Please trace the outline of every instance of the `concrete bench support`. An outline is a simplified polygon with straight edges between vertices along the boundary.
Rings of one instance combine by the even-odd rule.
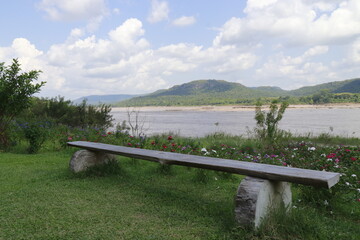
[[[101,152],[96,152],[85,150],[77,150],[73,155],[69,163],[69,167],[72,172],[76,173],[84,171],[88,168],[96,165],[100,165],[108,162],[115,159],[114,155]]]
[[[259,227],[263,219],[267,216],[270,211],[276,210],[278,207],[283,206],[289,210],[291,205],[292,195],[290,185],[288,182],[272,181],[264,179],[251,177],[248,176],[240,183],[235,200],[235,217],[237,222],[241,225],[246,225],[251,226],[256,228]]]

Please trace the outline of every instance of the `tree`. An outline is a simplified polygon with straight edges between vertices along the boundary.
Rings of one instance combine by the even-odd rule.
[[[259,138],[263,140],[271,141],[275,141],[277,136],[279,133],[278,125],[283,116],[284,113],[289,104],[286,102],[282,102],[279,108],[278,103],[275,99],[274,101],[272,101],[270,105],[269,110],[267,113],[261,110],[262,105],[259,100],[258,102],[255,111],[255,118],[257,125],[258,126],[254,129]]]
[[[36,93],[40,91],[40,88],[46,83],[44,82],[33,84],[33,81],[38,79],[39,75],[41,71],[34,70],[27,72],[21,72],[20,64],[17,59],[13,59],[12,64],[6,67],[4,62],[0,63],[0,147],[7,147],[9,144],[9,137],[7,132],[12,120],[22,111],[30,106],[31,100],[31,96]]]
[[[331,95],[332,95],[328,89],[322,89],[321,91],[313,95],[312,98],[314,104],[318,104],[329,103],[331,100]]]

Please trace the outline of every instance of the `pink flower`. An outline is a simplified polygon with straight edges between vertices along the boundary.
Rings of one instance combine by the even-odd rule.
[[[336,157],[336,154],[335,153],[331,153],[326,156],[329,160],[330,159]]]
[[[68,137],[69,142],[70,141],[74,139],[72,137]]]

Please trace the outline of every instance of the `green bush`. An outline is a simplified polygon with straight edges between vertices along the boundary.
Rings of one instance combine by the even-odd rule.
[[[268,113],[261,110],[262,105],[260,101],[256,105],[255,114],[256,126],[257,126],[254,130],[257,138],[268,143],[272,144],[276,143],[287,135],[285,131],[278,129],[278,125],[282,118],[285,111],[289,104],[286,102],[282,102],[279,108],[277,100],[273,100],[270,105]]]
[[[40,149],[43,143],[44,143],[48,136],[48,129],[49,127],[46,122],[30,122],[28,123],[24,123],[23,122],[22,127],[24,134],[24,135],[29,144],[28,151],[30,153],[37,153]]]
[[[110,105],[106,105],[104,104],[97,106],[90,105],[85,101],[78,105],[74,105],[70,100],[66,100],[61,96],[49,99],[45,98],[32,98],[32,106],[22,113],[19,118],[28,120],[31,119],[48,119],[55,122],[57,124],[66,125],[71,127],[86,128],[100,128],[104,130],[112,126],[113,117],[110,113],[111,109]]]

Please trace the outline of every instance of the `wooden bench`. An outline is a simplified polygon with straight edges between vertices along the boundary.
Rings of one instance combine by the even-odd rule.
[[[267,216],[270,210],[278,207],[282,205],[290,210],[292,196],[290,187],[290,183],[295,183],[320,187],[330,188],[338,182],[340,177],[339,173],[303,169],[240,161],[176,153],[142,149],[99,143],[78,141],[66,143],[70,146],[86,149],[75,152],[70,161],[70,169],[74,172],[85,171],[88,167],[104,163],[114,158],[113,154],[156,162],[164,164],[178,165],[220,171],[248,176],[240,182],[235,199],[235,218],[241,224],[251,225],[257,228],[260,224],[262,219]]]

